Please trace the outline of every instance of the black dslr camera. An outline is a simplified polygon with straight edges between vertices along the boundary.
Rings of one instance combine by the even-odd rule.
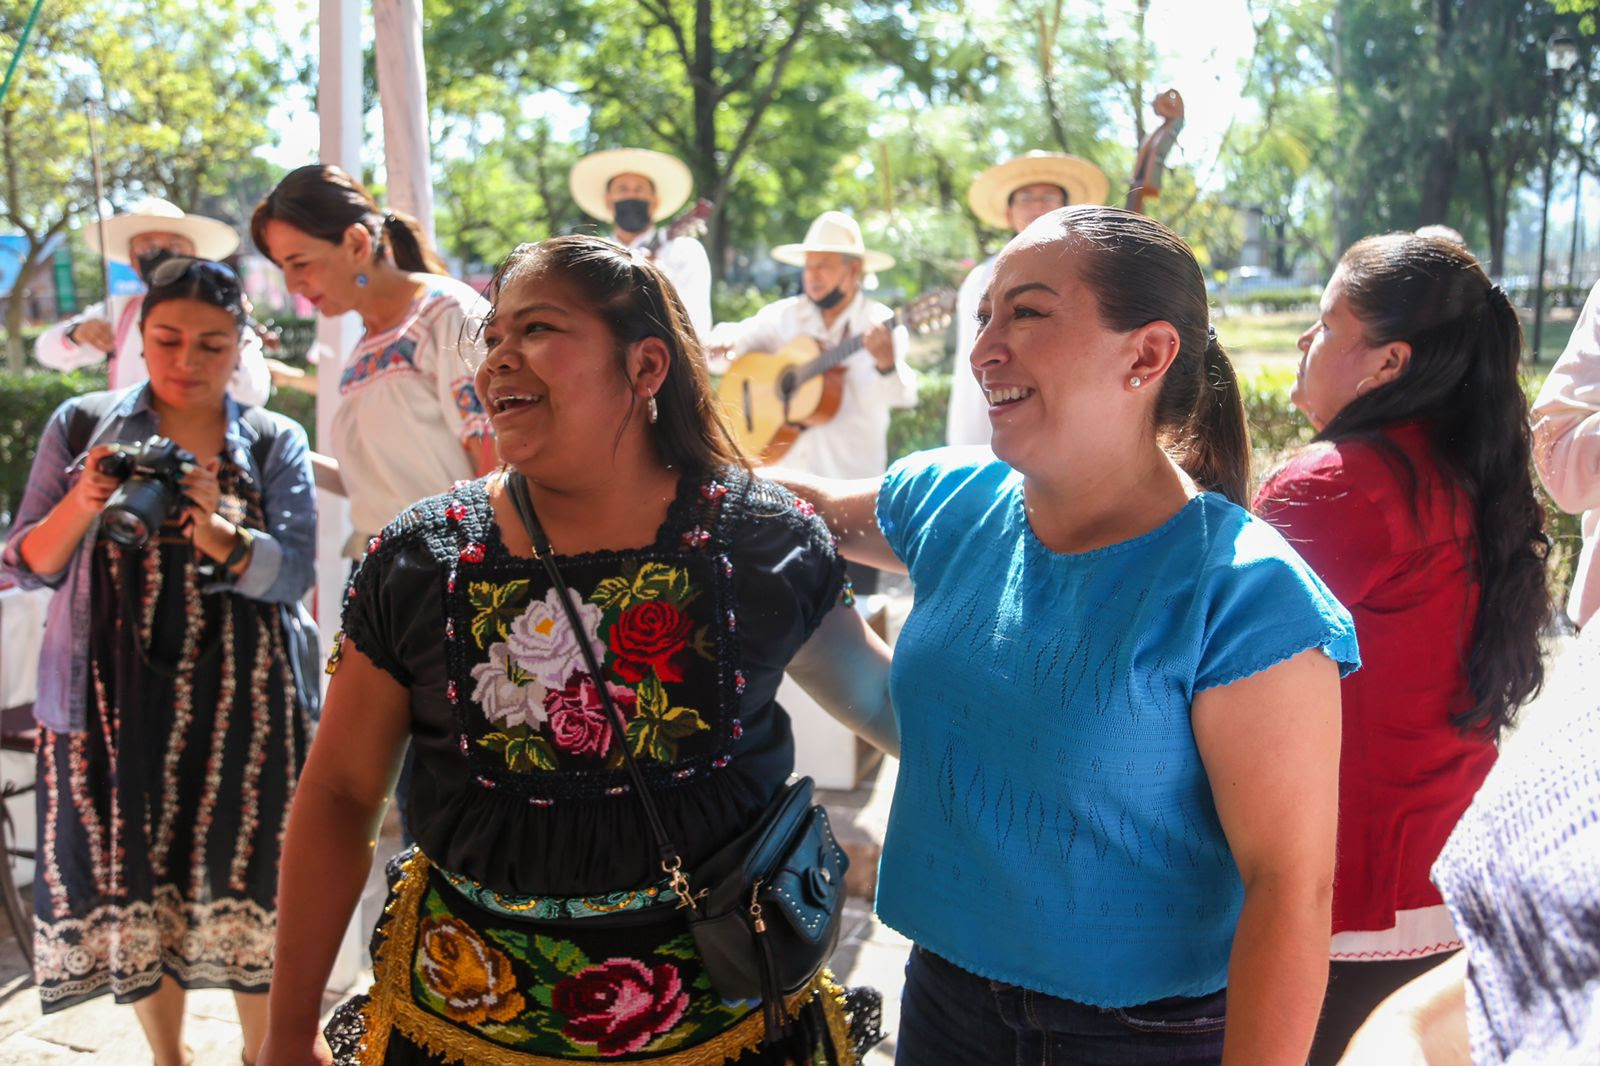
[[[156,534],[167,519],[184,501],[182,479],[197,464],[195,456],[168,439],[157,435],[141,443],[113,445],[114,451],[99,460],[97,470],[123,482],[109,498],[102,512],[102,532],[112,540],[130,548],[141,548]]]

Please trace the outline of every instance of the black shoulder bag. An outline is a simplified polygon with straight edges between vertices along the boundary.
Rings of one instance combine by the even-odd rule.
[[[590,642],[582,638],[583,628],[544,531],[535,516],[524,477],[514,471],[507,476],[508,491],[552,586],[556,589],[622,749],[625,764],[658,847],[659,862],[683,908],[707,973],[718,992],[727,999],[762,999],[768,1043],[777,1041],[789,1024],[785,999],[803,989],[818,973],[835,948],[840,932],[847,858],[833,836],[825,808],[812,802],[813,781],[805,776],[783,786],[757,823],[716,853],[696,871],[692,887],[678,848],[670,841],[652,793],[626,741],[626,723],[610,697]]]

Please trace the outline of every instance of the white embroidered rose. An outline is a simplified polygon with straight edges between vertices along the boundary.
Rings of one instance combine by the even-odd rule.
[[[521,671],[507,643],[497,642],[490,647],[488,660],[475,666],[472,671],[475,686],[472,697],[488,718],[507,727],[524,725],[536,731],[547,719],[548,715],[545,707],[546,689],[541,682]]]
[[[562,689],[574,673],[588,673],[577,638],[568,622],[557,591],[551,588],[542,601],[533,601],[511,625],[507,643],[519,666],[531,674],[546,688]],[[599,606],[579,601],[577,611],[585,636],[593,647],[597,661],[603,661],[606,651],[605,645],[597,640],[597,632],[603,613]]]

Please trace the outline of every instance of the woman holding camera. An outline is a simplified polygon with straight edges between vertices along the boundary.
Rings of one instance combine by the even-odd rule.
[[[235,991],[248,1063],[263,1040],[272,957],[279,842],[307,743],[309,722],[299,693],[316,680],[300,676],[290,648],[289,610],[312,584],[316,504],[304,431],[283,416],[239,406],[226,392],[246,318],[239,279],[220,263],[182,257],[153,271],[140,322],[150,381],[127,390],[83,395],[63,403],[47,424],[3,557],[4,573],[25,587],[54,587],[41,658],[38,699],[38,867],[34,882],[36,978],[47,1014],[106,992],[134,1006],[159,1066],[179,1066],[193,1060],[181,1042],[185,988],[224,987]]]

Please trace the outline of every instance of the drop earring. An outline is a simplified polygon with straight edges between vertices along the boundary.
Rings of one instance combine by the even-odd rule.
[[[655,396],[652,394],[647,399],[647,414],[648,422],[653,425],[658,422],[659,415],[658,404]]]

